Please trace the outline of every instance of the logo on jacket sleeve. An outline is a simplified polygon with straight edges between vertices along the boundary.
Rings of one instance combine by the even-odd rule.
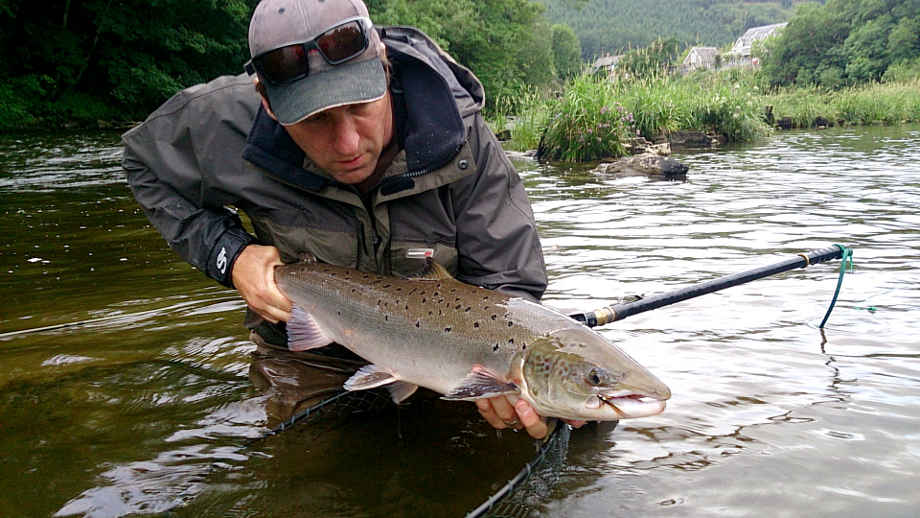
[[[221,275],[225,274],[228,261],[227,256],[226,248],[222,247],[216,260],[216,264],[217,268]]]

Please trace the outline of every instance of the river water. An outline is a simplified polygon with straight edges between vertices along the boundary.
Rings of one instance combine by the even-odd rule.
[[[632,317],[600,330],[671,386],[673,397],[663,415],[573,430],[563,456],[541,484],[532,484],[521,515],[578,516],[915,516],[920,508],[920,318],[920,126],[781,133],[757,144],[674,156],[691,167],[685,183],[598,176],[582,168],[555,167],[516,157],[537,216],[551,279],[545,303],[570,310],[595,309],[629,295],[649,295],[783,260],[793,254],[838,243],[854,249],[855,269],[846,275],[837,304],[824,330],[817,328],[835,291],[839,261],[796,270]],[[243,305],[234,293],[214,284],[171,253],[135,205],[120,173],[117,133],[0,136],[0,459],[0,514],[7,516],[117,516],[167,513],[174,516],[463,516],[511,478],[535,453],[534,443],[522,434],[498,434],[486,426],[468,404],[419,400],[400,410],[358,419],[301,422],[278,435],[265,437],[273,415],[273,398],[254,388],[248,377],[250,345],[241,324]]]

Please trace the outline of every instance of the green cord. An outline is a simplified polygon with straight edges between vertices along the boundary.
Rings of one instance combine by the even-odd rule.
[[[848,265],[851,272],[853,271],[853,250],[840,244],[835,244],[841,251],[841,267],[836,289],[828,309],[822,321],[818,327],[823,328],[829,317],[834,307],[838,297],[846,270]]]

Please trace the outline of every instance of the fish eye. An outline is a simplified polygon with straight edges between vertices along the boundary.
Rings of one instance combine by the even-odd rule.
[[[590,384],[594,386],[600,385],[604,377],[602,372],[601,372],[596,368],[594,368],[586,375],[585,380]]]

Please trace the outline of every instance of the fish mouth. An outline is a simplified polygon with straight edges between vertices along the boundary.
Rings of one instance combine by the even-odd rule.
[[[612,395],[596,394],[601,403],[611,408],[619,418],[627,418],[644,417],[656,415],[662,412],[665,408],[666,404],[665,400],[660,399],[640,394]]]

